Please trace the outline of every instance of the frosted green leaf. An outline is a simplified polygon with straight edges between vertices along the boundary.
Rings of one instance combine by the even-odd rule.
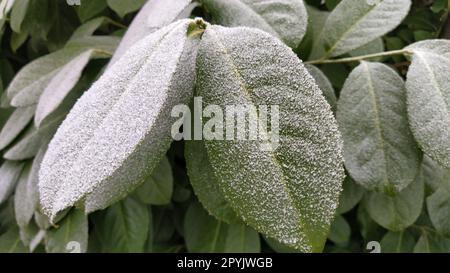
[[[450,71],[450,40],[428,40],[413,44],[405,49],[413,53],[412,62],[408,72],[406,85],[407,89],[407,95],[409,122],[415,138],[424,152],[433,159],[445,167],[450,167],[450,114],[449,110],[450,106]]]
[[[232,27],[242,26],[258,28],[269,33],[282,40],[289,46],[293,48],[297,48],[302,40],[306,32],[308,21],[308,16],[304,4],[302,0],[201,0],[202,4],[212,16],[215,22],[221,25]]]
[[[344,181],[343,184],[343,191],[341,194],[339,198],[339,205],[336,213],[343,214],[349,211],[355,207],[361,200],[363,196],[365,191],[364,188],[355,183],[353,179],[352,180],[350,176],[347,176]]]
[[[339,4],[331,13],[328,18],[321,34],[326,50],[324,57],[333,57],[341,55],[358,48],[386,34],[398,26],[408,14],[411,4],[411,0],[385,0],[373,1],[349,0],[342,0]]]
[[[407,230],[402,230],[404,231],[394,232],[390,231],[383,237],[380,243],[381,247],[381,253],[411,253],[416,243],[414,236]]]
[[[63,220],[58,223],[58,227],[54,227],[47,231],[45,239],[46,243],[46,249],[47,253],[66,253],[71,251],[78,251],[82,253],[86,252],[87,248],[88,240],[88,218],[82,210],[77,209],[73,209]],[[75,248],[79,247],[79,249],[71,249],[71,243],[76,242]]]
[[[264,236],[264,239],[266,242],[275,252],[280,253],[299,253],[299,251],[291,247],[289,247],[273,239]]]
[[[0,168],[0,205],[7,200],[14,190],[23,168],[25,164],[21,163],[12,161],[4,161]]]
[[[107,0],[108,6],[117,13],[120,17],[124,17],[127,14],[138,10],[145,4],[146,0]]]
[[[197,90],[205,105],[212,104],[218,105],[224,109],[229,105],[278,105],[280,114],[280,143],[275,149],[264,149],[264,141],[254,140],[222,140],[205,141],[208,157],[226,199],[234,210],[245,222],[258,231],[281,242],[304,251],[321,251],[325,242],[329,227],[335,212],[344,174],[342,164],[340,135],[331,109],[313,79],[301,62],[288,47],[272,36],[257,29],[245,28],[227,28],[213,26],[207,28],[203,36],[197,63],[198,67]]]
[[[60,71],[56,73],[43,92],[39,99],[34,120],[36,126],[39,127],[42,121],[59,107],[64,99],[77,83],[79,80],[84,69],[90,60],[90,59],[96,55],[94,50],[87,50],[73,59],[62,67]]]
[[[14,227],[10,229],[5,233],[1,235],[0,236],[0,253],[26,253],[28,252],[26,248],[21,241],[19,234],[18,227]]]
[[[306,65],[306,67],[318,86],[321,90],[327,101],[330,105],[333,111],[337,110],[336,109],[337,100],[334,89],[327,77],[320,69],[313,65]]]
[[[447,183],[442,186],[435,192],[430,196],[426,200],[428,214],[433,225],[440,234],[445,236],[450,237],[450,184],[447,180]]]
[[[225,198],[223,193],[219,185],[219,182],[209,161],[205,145],[202,141],[185,141],[185,154],[187,171],[191,185],[192,185],[194,192],[205,209],[213,216],[219,220],[228,223],[234,222],[238,219],[235,213],[230,206]]]
[[[328,236],[328,239],[336,244],[344,245],[347,244],[350,239],[351,231],[350,226],[344,217],[338,215],[334,220],[331,226],[330,232]]]
[[[379,63],[362,62],[359,66],[352,71],[345,83],[340,95],[337,110],[337,118],[344,141],[344,151],[345,165],[349,173],[357,183],[370,190],[382,191],[388,194],[393,194],[402,190],[412,182],[417,174],[420,162],[418,149],[408,125],[406,98],[406,93],[403,80],[394,70],[383,64]]]
[[[34,213],[35,206],[29,198],[33,193],[29,191],[36,190],[28,183],[31,171],[32,164],[26,164],[18,180],[14,196],[14,206],[15,216],[17,223],[19,227],[23,227],[27,226],[31,219]]]
[[[116,62],[128,49],[141,39],[151,33],[164,26],[168,25],[174,21],[179,15],[189,4],[192,0],[149,0],[142,8],[136,16],[128,29],[110,62],[109,66]]]
[[[23,160],[31,158],[35,156],[38,152],[42,144],[48,143],[48,142],[52,137],[61,123],[65,115],[56,117],[38,129],[33,124],[24,132],[23,136],[6,151],[3,157],[10,160]]]
[[[146,178],[144,183],[135,190],[135,195],[137,199],[145,204],[154,205],[165,205],[170,203],[172,197],[173,189],[173,175],[170,163],[166,157],[164,157],[148,178]]]
[[[184,234],[186,242],[186,246],[189,252],[200,253],[256,253],[260,251],[260,241],[258,233],[243,224],[237,224],[229,225],[216,219],[208,214],[201,206],[201,205],[195,202],[191,204],[191,205],[186,213],[184,224]]]
[[[54,221],[58,213],[69,207],[83,203],[87,213],[106,207],[125,196],[145,179],[159,162],[171,143],[171,126],[174,121],[169,117],[173,106],[188,103],[192,95],[195,76],[196,47],[198,43],[198,37],[188,37],[187,29],[189,25],[199,24],[199,28],[203,27],[203,21],[181,20],[146,37],[137,44],[109,69],[102,76],[77,102],[53,138],[41,166],[39,188],[42,207],[48,216]]]
[[[364,201],[368,212],[373,220],[385,228],[392,231],[401,231],[414,223],[419,216],[422,210],[424,198],[424,183],[422,174],[417,176],[416,180],[400,192],[395,197],[391,197],[381,193],[371,192],[367,195]]]
[[[13,114],[9,118],[5,125],[2,128],[0,135],[0,150],[5,148],[7,146],[24,130],[27,125],[32,119],[36,110],[36,106],[30,106],[28,107],[18,108],[14,110]]]
[[[102,246],[105,251],[115,253],[132,253],[143,252],[147,237],[150,222],[149,221],[147,206],[136,201],[131,198],[126,198],[107,209],[103,220],[102,233],[103,240],[102,241]]]
[[[421,236],[414,247],[414,253],[449,253],[450,251],[450,240],[433,232],[423,231],[422,235]]]
[[[360,56],[372,54],[379,53],[384,51],[384,43],[382,38],[378,38],[364,45],[349,52],[347,53],[351,56]],[[371,61],[379,61],[380,58],[371,58],[373,59],[368,59]]]

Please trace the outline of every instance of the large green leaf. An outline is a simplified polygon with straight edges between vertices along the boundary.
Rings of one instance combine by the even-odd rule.
[[[64,253],[73,251],[75,252],[82,253],[86,252],[87,248],[88,238],[88,219],[86,214],[81,210],[77,209],[73,209],[59,224],[58,222],[58,227],[54,227],[47,231],[46,236],[46,251],[49,253]]]
[[[78,16],[82,22],[85,22],[90,19],[94,17],[103,11],[108,7],[106,0],[83,0],[81,5],[77,7],[77,12]]]
[[[29,179],[31,171],[32,165],[31,163],[27,163],[24,167],[20,176],[18,180],[17,185],[14,196],[14,206],[15,216],[17,223],[19,227],[23,227],[27,226],[31,219],[34,213],[35,206],[29,203],[33,201],[29,199],[33,193],[29,191],[36,190],[29,183],[30,179]]]
[[[103,226],[101,227],[102,237],[102,245],[103,251],[110,252],[132,252],[143,252],[146,241],[148,235],[149,221],[147,206],[134,200],[131,197],[119,202],[107,209],[103,221]]]
[[[260,241],[258,233],[243,224],[235,224],[229,225],[216,219],[208,214],[198,203],[193,203],[189,208],[186,214],[184,225],[184,233],[187,247],[189,252],[212,253],[210,252],[239,253],[244,253],[246,252],[255,253],[260,251]]]
[[[350,225],[348,223],[345,218],[339,215],[334,219],[334,221],[331,226],[330,232],[328,236],[329,240],[330,240],[336,244],[340,244],[343,245],[347,244],[350,239],[351,231]]]
[[[450,114],[449,110],[450,104],[450,79],[448,76],[450,73],[450,41],[446,40],[428,40],[413,44],[405,49],[413,53],[412,62],[408,72],[406,85],[407,91],[408,110],[410,125],[416,139],[424,152],[439,163],[450,168]]]
[[[198,36],[194,37],[187,34],[188,26],[199,28],[203,27],[203,21],[181,20],[146,37],[116,63],[80,98],[58,130],[50,144],[41,167],[39,186],[42,206],[47,214],[54,220],[58,213],[82,201],[87,212],[104,208],[122,198],[141,183],[159,162],[170,145],[172,119],[168,118],[173,106],[183,103],[187,104],[191,98],[195,76],[195,61]]]
[[[0,204],[6,201],[11,194],[14,190],[23,168],[24,164],[19,162],[11,161],[4,161],[0,168]]]
[[[133,20],[110,62],[110,65],[114,63],[132,46],[142,38],[162,27],[171,23],[176,19],[189,4],[193,0],[149,0],[142,8]]]
[[[410,253],[413,251],[416,241],[411,233],[406,230],[396,232],[388,232],[383,238],[380,243],[381,247],[381,253]]]
[[[142,202],[146,204],[153,205],[162,205],[169,204],[171,200],[173,191],[173,175],[170,163],[166,157],[164,157],[159,164],[153,171],[151,175],[147,178],[146,178],[144,183],[135,190],[135,194],[138,199]]]
[[[256,107],[262,105],[279,106],[280,118],[280,141],[268,149],[267,141],[257,140],[219,140],[205,141],[208,156],[225,197],[233,208],[244,220],[248,224],[259,231],[284,243],[305,251],[321,251],[325,242],[327,233],[336,208],[344,174],[342,164],[340,135],[330,107],[304,66],[288,47],[272,36],[257,29],[243,28],[225,28],[211,25],[204,33],[198,59],[198,94],[203,97],[204,105],[213,104],[225,109],[229,105],[250,105]],[[259,118],[254,107],[248,107],[250,115]]]
[[[187,141],[185,144],[185,153],[187,169],[189,180],[197,197],[201,203],[208,212],[219,220],[228,223],[232,223],[238,219],[235,213],[230,206],[225,198],[223,193],[219,185],[219,182],[209,161],[205,145],[202,141]]]
[[[408,125],[406,98],[406,93],[403,80],[396,72],[384,64],[378,63],[363,62],[352,71],[345,83],[338,102],[337,118],[344,141],[344,150],[345,166],[354,180],[361,185],[370,190],[377,190],[392,194],[400,191],[410,184],[417,174],[420,162],[418,149]]]
[[[424,230],[421,236],[414,247],[414,253],[449,253],[450,251],[450,240],[437,234],[432,231],[426,231]]]
[[[383,227],[392,231],[400,231],[413,224],[417,219],[421,213],[424,201],[424,183],[422,174],[417,176],[414,182],[400,192],[393,198],[382,193],[371,192],[366,197],[365,202],[367,210],[373,220]]]
[[[133,12],[140,9],[145,3],[148,0],[107,0],[107,3],[110,8],[115,11],[118,15],[122,17],[129,13]]]
[[[406,16],[410,8],[411,4],[411,0],[380,0],[372,1],[350,0],[342,0],[339,4],[331,13],[328,18],[321,34],[321,45],[325,47],[325,53],[322,57],[332,56],[332,57],[341,55],[358,48],[389,32],[399,25]]]
[[[264,0],[260,1],[250,0],[202,0],[201,2],[212,16],[215,22],[222,25],[232,27],[243,26],[259,28],[281,39],[289,46],[293,48],[297,48],[306,32],[308,22],[306,9],[302,0]]]
[[[22,24],[26,16],[28,9],[30,1],[31,0],[23,0],[19,1],[14,1],[14,4],[11,11],[11,20],[10,25],[13,31],[17,33],[20,33]]]

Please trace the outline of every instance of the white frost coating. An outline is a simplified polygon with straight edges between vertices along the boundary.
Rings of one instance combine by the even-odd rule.
[[[37,127],[39,127],[40,123],[50,114],[57,109],[64,99],[80,79],[82,72],[94,54],[94,50],[90,49],[76,57],[68,63],[54,76],[45,89],[39,99],[34,120]]]
[[[321,90],[327,101],[330,105],[333,111],[333,113],[336,109],[337,97],[336,99],[335,91],[331,83],[327,77],[320,69],[313,65],[305,65],[308,71],[314,79],[316,83]]]
[[[411,5],[411,0],[382,0],[371,3],[363,0],[342,0],[330,14],[323,29],[321,36],[326,46],[327,50],[326,56],[336,57],[366,44],[392,30],[399,25],[408,13]]]
[[[342,146],[336,121],[328,104],[311,76],[301,62],[289,48],[272,36],[260,30],[248,28],[225,28],[211,25],[204,33],[197,63],[198,67],[198,91],[205,104],[216,104],[221,106],[241,104],[264,105],[280,105],[280,144],[274,152],[262,151],[260,141],[207,141],[206,145],[208,156],[226,198],[235,211],[242,217],[245,222],[259,231],[281,242],[304,251],[321,251],[325,242],[329,227],[335,213],[344,175],[341,152]]]
[[[31,120],[35,112],[36,106],[28,106],[30,107],[17,108],[11,115],[6,123],[3,127],[0,133],[0,150],[4,149],[7,146],[20,134],[26,126]]]
[[[399,192],[413,182],[419,169],[420,162],[419,151],[408,124],[405,85],[403,79],[392,69],[386,65],[379,63],[363,62],[352,71],[345,83],[338,102],[337,118],[344,142],[344,151],[345,165],[349,173],[357,183],[370,190],[378,190],[385,193],[391,194]]]
[[[13,191],[15,187],[24,165],[25,164],[21,163],[10,161],[5,161],[0,168],[0,205],[7,200],[7,199]]]
[[[258,28],[267,32],[281,39],[289,46],[293,48],[297,48],[306,32],[308,21],[308,17],[305,6],[302,0],[203,0],[202,2],[211,14],[216,22],[222,25],[234,27],[242,26]]]
[[[412,63],[408,71],[406,84],[407,90],[407,98],[409,119],[411,128],[416,139],[424,152],[440,164],[446,167],[450,167],[450,69],[450,40],[428,40],[413,44],[405,49],[413,52]]]
[[[113,64],[133,45],[140,40],[156,30],[173,22],[178,16],[189,4],[192,0],[149,0],[141,9],[132,22],[122,40],[119,46],[115,52],[108,66],[109,67]]]
[[[195,75],[195,63],[197,38],[187,38],[187,28],[194,20],[181,20],[150,35],[140,41],[121,58],[80,98],[54,136],[41,166],[39,188],[42,207],[47,215],[54,221],[59,212],[83,200],[86,212],[104,208],[125,195],[136,186],[154,168],[168,148],[171,141],[170,132],[171,124],[170,111],[174,105],[182,103],[187,104],[191,98]]]

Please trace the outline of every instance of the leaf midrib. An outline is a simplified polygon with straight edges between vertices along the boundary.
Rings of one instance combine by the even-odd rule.
[[[301,210],[298,206],[294,201],[295,199],[292,193],[289,188],[284,174],[283,169],[275,154],[268,151],[272,160],[272,161],[281,172],[281,176],[280,182],[281,182],[289,200],[292,205],[295,209],[298,218],[299,224],[302,228],[301,230],[303,230],[305,235],[305,239],[310,240],[308,234],[305,224],[302,221]],[[242,75],[234,63],[230,53],[228,51],[221,40],[216,34],[214,30],[210,32],[212,34],[217,42],[217,44],[222,50],[234,72],[237,80],[239,81],[241,88],[244,92],[243,93],[246,98],[253,104],[253,100],[251,95],[249,91],[250,89],[246,84],[244,80]],[[312,242],[309,242],[309,245],[313,248]],[[258,117],[259,119],[259,112]]]

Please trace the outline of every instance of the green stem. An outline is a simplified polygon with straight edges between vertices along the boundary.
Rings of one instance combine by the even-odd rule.
[[[412,55],[412,52],[408,51],[408,50],[403,49],[401,50],[396,50],[384,52],[365,55],[360,56],[352,57],[337,59],[322,59],[304,62],[307,64],[328,64],[339,63],[356,62],[371,58],[398,55]]]

